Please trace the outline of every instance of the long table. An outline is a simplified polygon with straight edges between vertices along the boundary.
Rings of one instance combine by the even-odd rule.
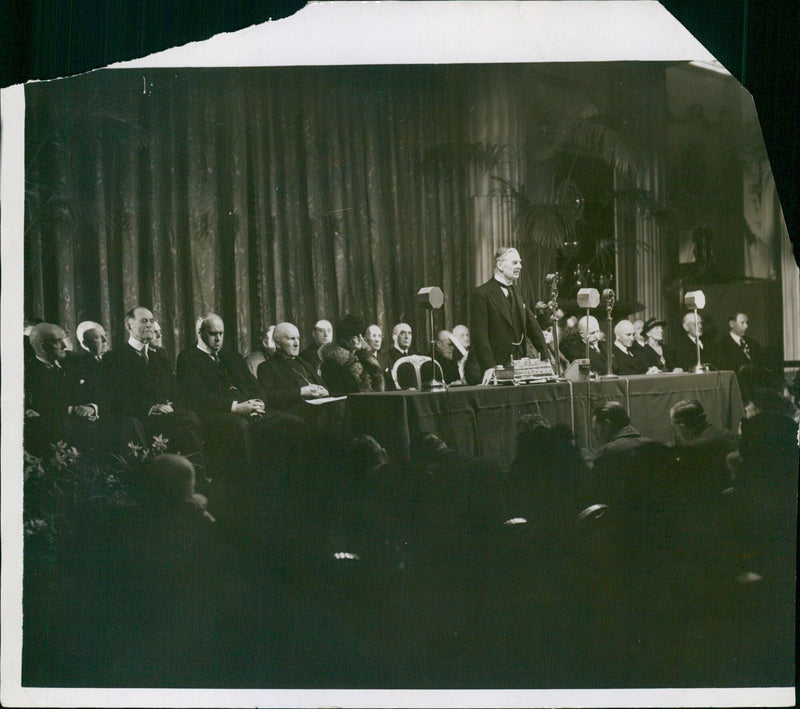
[[[402,391],[357,394],[348,396],[345,418],[345,429],[350,435],[371,434],[393,455],[407,461],[412,456],[419,436],[424,432],[434,433],[463,454],[487,457],[507,467],[513,460],[517,420],[526,413],[540,413],[553,424],[566,424],[573,432],[578,447],[592,448],[591,411],[604,401],[619,401],[629,411],[632,423],[643,435],[669,444],[674,440],[668,411],[674,403],[684,399],[696,399],[701,402],[711,423],[736,430],[743,411],[738,383],[733,372],[723,371],[710,373],[645,375],[577,382],[563,381],[515,386],[511,385],[451,387],[443,392]]]

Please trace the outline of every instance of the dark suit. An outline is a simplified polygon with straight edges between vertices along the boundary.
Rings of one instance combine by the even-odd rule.
[[[98,413],[103,414],[108,405],[107,376],[107,362],[103,359],[99,360],[88,352],[64,360],[64,368],[70,392],[70,398],[73,403],[82,404],[92,403],[98,405]]]
[[[457,361],[454,359],[447,359],[437,350],[435,354],[435,360],[439,366],[435,367],[435,378],[446,384],[450,384],[461,379]],[[424,362],[420,369],[421,380],[423,384],[431,382],[431,366],[430,362]]]
[[[747,351],[733,339],[729,332],[719,342],[716,349],[716,366],[721,370],[731,370],[737,373],[741,367],[752,363],[758,365],[763,364],[763,355],[761,347],[757,341],[747,336],[740,338],[747,346]]]
[[[586,359],[586,343],[578,333],[573,333],[565,338],[560,344],[561,353],[572,363],[575,359]],[[591,370],[600,374],[607,374],[607,362],[605,354],[600,348],[596,349],[590,345],[589,352],[590,366]]]
[[[615,344],[612,347],[612,368],[614,373],[623,376],[645,374],[647,370],[647,364],[634,353],[632,347],[627,353]]]
[[[668,447],[643,436],[629,425],[619,430],[610,440],[598,450],[593,462],[591,474],[591,495],[587,503],[606,503],[616,510],[629,544],[637,543],[649,544],[650,535],[658,526],[655,522],[660,518],[668,518],[668,512],[661,507],[664,496],[664,478],[671,465],[672,455]]]
[[[210,456],[228,476],[256,471],[254,464],[261,467],[268,456],[280,467],[286,463],[286,456],[297,452],[297,439],[305,434],[305,424],[297,417],[270,409],[272,404],[258,381],[252,374],[244,359],[238,353],[221,351],[217,362],[212,356],[195,346],[180,352],[177,361],[177,384],[181,400],[196,411],[201,420]],[[241,403],[251,399],[264,400],[266,410],[261,416],[244,416],[231,411],[234,402]]]
[[[142,433],[127,422],[114,422],[108,414],[101,414],[100,420],[93,420],[69,413],[70,407],[90,403],[99,403],[77,395],[65,367],[49,366],[35,358],[25,364],[24,380],[25,390],[25,408],[35,411],[40,415],[24,419],[24,443],[26,450],[38,456],[47,452],[49,444],[62,440],[76,446],[82,454],[103,455],[113,446],[118,449],[129,441],[141,443]],[[119,440],[124,434],[125,440]]]
[[[474,291],[471,302],[470,332],[471,336],[471,350],[477,358],[481,371],[500,365],[508,365],[511,357],[518,358],[526,355],[526,349],[524,339],[526,335],[543,356],[549,358],[550,354],[541,328],[532,311],[526,304],[520,293],[518,284],[511,288],[512,298],[507,298],[503,292],[500,282],[493,277]]]
[[[261,363],[258,368],[258,381],[269,398],[272,407],[299,415],[303,415],[303,399],[300,392],[301,388],[310,384],[322,385],[322,381],[315,369],[304,360],[299,357],[291,358],[278,351],[270,358]]]
[[[675,367],[679,367],[685,371],[691,372],[697,364],[697,354],[695,342],[684,332],[679,336],[674,344]],[[717,366],[716,365],[713,349],[706,341],[701,338],[702,345],[701,354],[701,363]]]
[[[64,360],[70,403],[74,405],[96,404],[99,418],[96,428],[98,447],[112,451],[124,451],[130,441],[141,444],[147,444],[142,426],[136,418],[115,413],[110,404],[110,386],[108,361],[105,357],[99,360],[87,351]]]
[[[731,486],[733,482],[731,474],[726,465],[726,455],[737,450],[739,446],[738,436],[730,430],[709,424],[697,437],[685,443],[676,444],[674,450],[683,484],[684,494],[693,494],[701,502],[713,501],[719,498],[723,490]]]
[[[149,443],[153,435],[164,435],[169,441],[168,450],[186,455],[196,465],[202,465],[202,443],[199,420],[194,412],[177,407],[175,377],[165,356],[158,351],[150,351],[146,360],[127,342],[105,354],[108,377],[108,405],[111,412],[117,415],[134,418],[142,422]],[[172,401],[174,413],[149,415],[151,406]]]

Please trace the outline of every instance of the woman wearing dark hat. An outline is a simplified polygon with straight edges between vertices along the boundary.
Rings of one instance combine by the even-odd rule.
[[[643,323],[642,332],[646,342],[639,353],[640,358],[647,363],[648,368],[656,367],[663,372],[671,372],[675,369],[673,353],[663,343],[665,321],[655,318],[649,318]]]
[[[360,392],[383,391],[383,376],[377,361],[372,362],[367,352],[361,353],[365,345],[362,334],[366,328],[361,318],[348,314],[335,326],[336,340],[323,346],[319,349],[322,362],[321,371],[323,381],[330,394],[334,396]]]

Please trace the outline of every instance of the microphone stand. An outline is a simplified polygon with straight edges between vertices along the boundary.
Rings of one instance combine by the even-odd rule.
[[[586,307],[586,321],[587,337],[585,342],[586,348],[586,358],[589,362],[589,366],[590,372],[592,371],[591,367],[590,348],[590,344],[588,338],[588,333],[590,314],[590,307]]]
[[[697,363],[693,370],[693,373],[704,373],[709,370],[701,363],[701,350],[699,338],[697,334],[698,316],[698,312],[697,308],[694,308],[695,336],[697,359]]]
[[[560,361],[559,334],[559,329],[557,312],[558,308],[558,286],[560,278],[558,273],[548,274],[545,280],[549,282],[551,290],[550,299],[548,304],[551,314],[551,319],[553,334],[553,341],[555,354],[554,361],[554,365],[555,373],[558,378],[562,377]]]
[[[431,374],[432,378],[430,382],[430,386],[429,391],[434,392],[445,391],[446,387],[444,383],[437,380],[435,376],[435,369],[437,364],[435,357],[435,343],[436,339],[434,329],[433,309],[429,309],[429,319],[431,335]]]
[[[613,331],[612,322],[612,312],[616,298],[615,292],[611,289],[605,289],[602,294],[605,301],[607,325],[607,373],[602,377],[607,378],[617,378],[617,375],[613,373],[612,364]]]

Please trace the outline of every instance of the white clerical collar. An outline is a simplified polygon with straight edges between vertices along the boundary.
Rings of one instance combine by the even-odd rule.
[[[147,346],[147,343],[144,343],[138,340],[131,335],[128,340],[128,344],[132,347],[138,352],[142,352]]]
[[[737,345],[741,346],[742,340],[740,336],[736,334],[731,331],[729,334],[730,334],[731,338],[735,341]]]

